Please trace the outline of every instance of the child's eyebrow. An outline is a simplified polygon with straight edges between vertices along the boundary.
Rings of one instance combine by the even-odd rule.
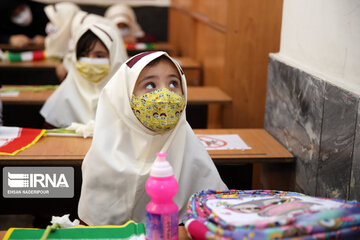
[[[86,55],[90,54],[101,55],[105,55],[108,53],[105,51],[100,50],[98,51],[91,51],[86,54]]]
[[[169,74],[168,77],[174,77],[180,80],[181,78],[176,74]]]
[[[140,83],[147,80],[152,79],[157,77],[154,75],[149,75],[147,76],[146,76],[139,81],[139,83]]]

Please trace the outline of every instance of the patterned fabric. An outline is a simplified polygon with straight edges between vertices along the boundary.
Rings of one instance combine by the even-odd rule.
[[[300,193],[271,190],[247,190],[243,191],[239,190],[219,191],[208,190],[200,192],[194,194],[190,199],[187,207],[187,211],[183,218],[185,225],[190,229],[189,233],[193,235],[199,234],[187,225],[194,220],[198,224],[200,223],[206,227],[206,231],[202,233],[202,237],[207,239],[216,237],[220,237],[224,239],[337,239],[355,239],[360,238],[360,202],[347,202],[337,199],[330,199],[308,196]]]
[[[182,112],[183,112],[185,105],[185,99],[176,93],[171,91],[166,88],[162,88],[145,94],[141,96],[132,96],[131,102],[131,106],[135,115],[144,126],[154,131],[161,133],[165,132],[174,128],[176,125]]]

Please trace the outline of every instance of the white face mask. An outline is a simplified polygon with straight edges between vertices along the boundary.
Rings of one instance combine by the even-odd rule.
[[[58,29],[57,26],[56,26],[50,22],[48,22],[45,28],[45,33],[46,31],[47,35],[55,34],[56,33]]]
[[[109,58],[92,58],[84,57],[80,57],[78,61],[81,62],[92,64],[110,64]]]
[[[127,26],[126,28],[121,28],[119,29],[121,37],[122,36],[128,36],[130,34],[130,30]]]
[[[31,24],[33,18],[31,10],[29,6],[26,6],[23,11],[22,11],[15,16],[11,18],[11,21],[14,23],[23,27],[27,26]]]

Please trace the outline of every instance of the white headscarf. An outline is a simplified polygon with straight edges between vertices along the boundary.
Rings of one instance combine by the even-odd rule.
[[[78,31],[81,31],[84,26],[91,24],[101,24],[109,26],[115,29],[117,29],[117,27],[115,23],[114,23],[110,20],[102,16],[95,14],[89,13],[85,11],[78,11],[75,15],[72,20],[71,29],[71,36],[69,46],[69,51],[66,55],[63,60],[63,64],[68,71],[72,62],[72,55],[75,47],[74,36],[76,36]],[[125,59],[129,58],[128,57],[127,52],[122,50],[120,58]],[[118,43],[124,45],[123,41],[121,36],[121,43]],[[120,34],[119,31],[118,34]]]
[[[110,71],[108,75],[97,83],[91,82],[82,77],[76,68],[76,50],[72,54],[72,60],[68,75],[58,88],[45,103],[40,112],[47,122],[57,127],[68,127],[72,122],[76,122],[85,124],[94,119],[98,100],[100,93],[103,88],[109,80],[119,68],[122,63],[126,61],[126,51],[121,38],[118,33],[116,28],[99,24],[90,24],[82,28],[75,37],[76,44],[82,35],[89,30],[93,32],[104,44],[109,51]]]
[[[137,38],[142,37],[145,35],[143,31],[137,21],[136,16],[132,8],[125,4],[117,4],[113,5],[107,9],[104,15],[105,17],[110,19],[111,20],[116,24],[120,23],[124,23],[128,25],[129,27],[130,32],[130,36],[136,37]]]
[[[46,6],[44,9],[45,12],[50,21],[57,27],[57,31],[53,34],[47,35],[45,39],[45,48],[47,56],[54,57],[60,57],[60,58],[64,57],[68,50],[69,42],[71,35],[71,28],[72,20],[75,15],[80,9],[76,4],[68,2],[61,2],[56,4]]]
[[[185,213],[187,203],[192,193],[205,189],[228,189],[222,181],[214,164],[204,147],[194,134],[185,117],[184,110],[175,128],[167,133],[159,134],[144,127],[134,114],[130,105],[130,101],[137,78],[144,67],[153,60],[163,55],[169,57],[180,72],[184,96],[187,97],[186,80],[179,65],[164,52],[149,52],[136,55],[125,63],[121,67],[105,87],[100,97],[95,124],[94,135],[91,147],[84,160],[82,166],[83,181],[78,211],[79,217],[89,225],[122,224],[131,219],[138,222],[145,222],[145,206],[150,200],[145,191],[145,183],[149,176],[150,170],[158,152],[167,152],[167,159],[173,167],[175,176],[179,185],[179,190],[174,199],[179,208],[180,217]]]

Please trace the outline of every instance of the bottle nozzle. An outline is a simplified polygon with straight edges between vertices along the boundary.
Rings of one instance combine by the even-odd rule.
[[[158,152],[157,155],[159,161],[165,161],[166,159],[167,153],[165,152]]]
[[[173,171],[171,166],[167,160],[166,159],[167,152],[158,152],[157,154],[157,158],[154,163],[151,170],[150,174],[151,176],[160,177],[165,177],[173,175]]]

